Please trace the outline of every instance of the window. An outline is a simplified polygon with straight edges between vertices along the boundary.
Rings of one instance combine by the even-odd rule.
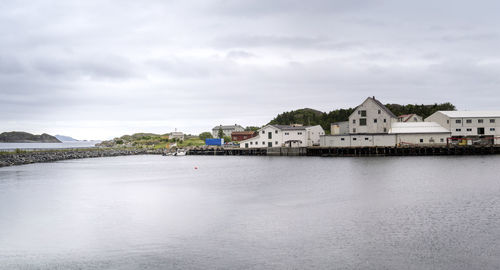
[[[358,111],[358,115],[362,114],[361,113],[361,111]]]
[[[278,130],[277,131],[276,129],[275,134],[278,134]]]
[[[353,138],[353,141],[356,141],[357,139],[358,138]]]
[[[275,141],[275,145],[278,145],[278,141]]]
[[[483,123],[483,119],[478,119],[478,123]]]
[[[297,135],[302,135],[302,132],[298,132]]]
[[[381,114],[381,110],[378,110],[378,114]]]
[[[361,113],[361,117],[366,117],[367,113],[366,114],[366,110],[362,110]]]
[[[385,118],[383,121],[385,124],[387,122]]]
[[[341,141],[344,141],[345,139],[346,138],[341,138]]]
[[[384,127],[383,132],[387,132],[387,128],[385,128]]]
[[[415,122],[417,122],[417,118],[415,117],[413,118]]]
[[[467,131],[470,132],[473,130],[471,128],[467,128]]]
[[[366,119],[365,118],[361,118],[359,121],[359,125],[362,126],[366,126]]]
[[[444,138],[440,138],[440,142],[443,143],[444,142]]]
[[[353,128],[353,133],[356,133],[356,128]]]
[[[374,119],[374,123],[377,123],[377,119]]]
[[[461,120],[457,120],[455,121],[457,124],[461,124],[462,123]]]
[[[370,139],[366,137],[365,136],[365,141],[368,141]]]
[[[490,123],[495,123],[495,119],[490,119]]]
[[[263,140],[262,145],[265,145],[265,142]]]
[[[353,119],[352,123],[355,124],[356,124],[356,119]]]
[[[425,141],[422,139],[420,139],[420,143],[423,143]]]
[[[462,130],[460,129],[456,129],[457,132],[460,132]]]
[[[469,124],[473,122],[472,121],[471,119],[467,119],[466,122],[467,123]]]
[[[250,145],[253,145],[253,142],[250,142]]]
[[[287,132],[285,132],[284,135],[289,135],[289,133]]]
[[[265,134],[265,131],[263,129],[262,134]]]
[[[490,131],[495,131],[495,128],[490,128]]]
[[[272,139],[272,132],[268,132],[268,139]]]
[[[448,125],[450,123],[448,119],[447,122]]]

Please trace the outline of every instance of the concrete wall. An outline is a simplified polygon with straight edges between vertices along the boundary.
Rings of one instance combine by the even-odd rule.
[[[451,133],[430,133],[428,134],[397,134],[397,144],[402,146],[405,145],[447,145],[447,138],[451,137]]]

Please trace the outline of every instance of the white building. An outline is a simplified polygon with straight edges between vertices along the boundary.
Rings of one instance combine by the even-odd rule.
[[[397,118],[390,110],[374,97],[369,97],[360,105],[356,107],[353,113],[349,117],[349,134],[363,134],[386,133],[389,131],[392,122],[396,122]]]
[[[405,123],[401,122],[393,123],[389,132],[391,134],[396,134],[396,142],[398,146],[410,145],[447,145],[447,138],[451,137],[451,132],[439,124],[435,122],[409,122]]]
[[[446,145],[447,139],[452,135],[448,130],[437,123],[427,123],[421,122],[422,118],[414,114],[405,116],[398,119],[387,107],[373,97],[368,97],[362,104],[355,108],[354,112],[349,116],[348,129],[350,134],[345,134],[341,132],[341,124],[332,124],[332,135],[322,136],[319,144],[323,147],[361,147],[382,146],[391,147],[409,145]]]
[[[341,122],[331,123],[331,134],[334,135],[342,135],[349,134],[349,123],[348,121],[345,121]]]
[[[241,126],[236,124],[234,125],[223,125],[215,126],[212,130],[212,135],[214,138],[218,138],[219,130],[222,130],[224,136],[231,137],[232,132],[239,132],[244,131],[244,128]]]
[[[275,147],[303,147],[319,145],[320,141],[320,136],[324,135],[325,133],[322,127],[318,125],[317,126],[279,125],[267,125],[257,131],[258,135],[250,139],[246,140],[240,142],[240,148],[252,148]]]
[[[426,122],[436,122],[450,131],[452,136],[461,138],[472,137],[489,137],[493,139],[495,144],[500,144],[500,111],[438,111],[425,119]]]
[[[177,139],[183,141],[185,136],[183,132],[179,132],[175,131],[177,132],[173,132],[169,135],[169,139]]]
[[[407,115],[402,115],[398,116],[397,122],[423,122],[423,118],[420,116],[416,114],[405,114]]]

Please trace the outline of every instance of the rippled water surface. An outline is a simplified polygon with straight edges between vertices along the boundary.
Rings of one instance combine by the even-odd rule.
[[[86,159],[0,168],[0,269],[500,269],[500,156],[478,157],[333,158],[239,157],[201,157],[130,156],[126,157]]]

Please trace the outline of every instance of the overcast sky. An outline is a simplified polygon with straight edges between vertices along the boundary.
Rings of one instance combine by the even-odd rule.
[[[500,110],[500,15],[500,1],[422,0],[418,1],[350,0],[309,0],[239,1],[217,0],[181,1],[155,0],[17,1],[0,0],[0,132],[15,130],[42,133],[69,135],[79,139],[106,139],[134,132],[166,133],[175,130],[196,134],[220,124],[264,125],[280,112],[307,107],[324,111],[356,106],[369,96],[375,96],[384,103],[417,103],[452,102],[461,110]]]

